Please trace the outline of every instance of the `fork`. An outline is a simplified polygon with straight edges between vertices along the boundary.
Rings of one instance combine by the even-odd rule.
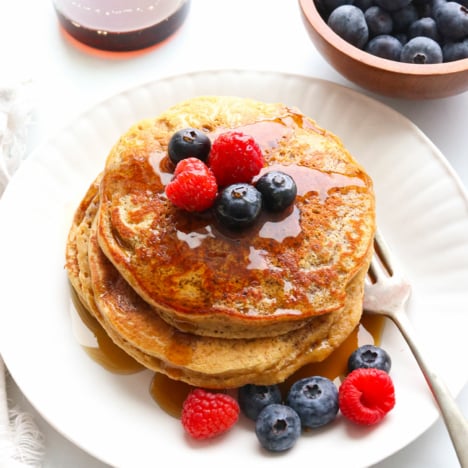
[[[412,324],[405,312],[405,305],[411,293],[411,286],[403,276],[397,272],[395,260],[383,238],[382,234],[377,230],[374,240],[374,254],[371,262],[365,287],[364,304],[364,309],[367,313],[386,316],[392,320],[403,335],[417,362],[427,382],[438,405],[462,468],[468,468],[468,422],[462,414],[450,392],[444,382],[428,364],[422,354],[419,346],[416,342]]]

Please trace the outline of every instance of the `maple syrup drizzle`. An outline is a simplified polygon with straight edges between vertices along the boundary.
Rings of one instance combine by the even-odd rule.
[[[107,370],[119,374],[130,374],[138,372],[144,369],[144,366],[140,364],[114,343],[99,323],[89,312],[81,302],[72,287],[71,295],[70,312],[72,320],[73,333],[77,341],[91,358]]]
[[[369,344],[380,345],[381,335],[383,330],[385,318],[381,316],[363,314],[361,322],[346,340],[328,357],[323,361],[319,363],[312,363],[304,366],[297,371],[284,382],[280,384],[282,395],[285,397],[291,385],[296,381],[301,378],[309,376],[320,375],[335,381],[342,379],[346,375],[347,369],[347,362],[350,355],[356,348],[365,344]],[[175,417],[180,417],[183,403],[188,394],[194,387],[184,382],[173,380],[162,374],[155,373],[150,386],[150,395],[163,411]]]
[[[74,334],[78,341],[89,356],[108,371],[118,374],[130,374],[146,369],[111,341],[105,331],[99,323],[86,309],[73,291],[71,310]],[[342,379],[347,371],[347,362],[350,355],[356,348],[365,344],[380,345],[385,318],[381,316],[363,314],[360,324],[340,346],[322,362],[307,364],[301,368],[280,385],[283,396],[285,396],[293,382],[306,376],[320,375],[336,381]],[[164,412],[176,418],[180,417],[183,403],[188,394],[194,387],[184,382],[171,379],[162,373],[155,373],[150,384],[149,392],[152,398]],[[182,351],[173,350],[175,359],[183,361],[187,358],[184,353],[185,346],[181,346]],[[90,342],[89,335],[94,336],[94,343]]]
[[[305,365],[280,385],[284,396],[293,382],[302,377],[314,375],[322,375],[332,380],[341,379],[346,373],[347,361],[350,354],[358,347],[365,344],[379,345],[384,324],[384,318],[364,314],[359,325],[347,339],[323,362]],[[295,164],[288,165],[273,164],[262,170],[260,175],[267,170],[282,170],[293,177],[297,186],[299,200],[314,192],[322,203],[333,191],[348,187],[365,187],[365,179],[331,172],[325,172]],[[82,306],[76,308],[81,319],[97,338],[97,346],[82,345],[89,355],[109,371],[120,373],[135,372],[143,367],[127,356],[133,364],[129,365],[120,355],[125,352],[113,344],[97,321],[82,307]],[[302,116],[291,111],[287,115],[274,119],[257,122],[234,129],[241,131],[254,137],[265,152],[271,151],[297,127],[307,127],[318,133],[325,133],[322,129],[317,128]],[[249,239],[258,236],[282,242],[288,237],[295,237],[301,234],[299,219],[300,213],[296,205],[284,213],[268,218],[265,214],[255,229],[247,229],[232,239],[233,245],[239,242],[239,236],[247,245]],[[183,402],[193,386],[155,372],[149,391],[155,402],[167,413],[179,418]],[[181,217],[174,220],[177,230],[177,240],[192,250],[213,238],[222,237],[229,241],[229,233],[221,231],[213,225],[210,217]],[[172,178],[172,170],[166,154],[162,152],[154,152],[148,158],[149,167],[158,178],[160,186],[164,187]],[[245,270],[270,268],[267,250],[257,249],[250,245]],[[191,359],[182,339],[180,346],[173,346],[171,360],[182,365]],[[179,247],[173,250],[180,256]],[[285,283],[285,289],[292,286]]]
[[[234,276],[238,279],[230,293],[233,302],[247,290],[249,285],[258,283],[264,276],[261,271],[283,268],[285,275],[275,275],[275,281],[283,283],[284,295],[278,298],[276,315],[297,314],[310,306],[310,298],[296,290],[293,282],[286,284],[290,266],[278,262],[278,253],[290,247],[293,242],[301,243],[301,237],[305,235],[302,229],[302,207],[308,203],[317,203],[323,205],[323,216],[328,215],[327,200],[337,192],[349,189],[359,191],[365,189],[367,177],[362,171],[349,175],[319,169],[295,163],[275,163],[275,154],[287,148],[288,140],[296,130],[306,128],[319,136],[326,133],[300,114],[290,110],[278,118],[265,119],[230,129],[222,128],[207,132],[213,141],[218,134],[228,130],[239,131],[253,137],[263,150],[268,164],[257,177],[268,171],[279,170],[288,174],[295,180],[297,187],[296,203],[282,213],[273,213],[263,210],[254,225],[241,230],[227,229],[219,223],[211,210],[188,217],[181,211],[174,210],[166,214],[174,231],[162,236],[155,226],[154,242],[159,245],[155,255],[160,256],[158,264],[163,270],[168,283],[177,284],[181,272],[190,272],[199,267],[215,275],[220,285]],[[147,156],[147,164],[142,167],[142,177],[160,190],[156,197],[164,197],[164,187],[172,180],[174,168],[165,151],[159,150]],[[200,292],[197,296],[203,311],[225,300],[222,290],[218,288],[208,299]],[[218,253],[225,248],[231,249],[229,259]],[[169,301],[173,299],[166,289],[167,297],[159,299]],[[313,161],[314,155],[305,155]],[[148,242],[154,241],[149,235]],[[256,311],[249,311],[253,316]]]

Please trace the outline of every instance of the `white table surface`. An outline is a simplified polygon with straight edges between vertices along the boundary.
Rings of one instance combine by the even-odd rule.
[[[238,0],[234,2],[215,0],[194,0],[187,21],[175,36],[161,46],[143,54],[105,58],[83,52],[65,40],[58,27],[51,0],[3,0],[0,17],[0,79],[32,79],[35,99],[35,110],[28,146],[30,151],[81,113],[104,99],[125,89],[154,79],[192,71],[229,68],[289,72],[326,79],[354,88],[358,88],[342,77],[321,58],[309,40],[302,23],[296,0]],[[452,165],[464,184],[468,187],[468,93],[445,99],[420,102],[411,102],[365,93],[387,104],[408,117],[435,143]],[[423,435],[398,453],[376,465],[380,468],[401,467],[450,468],[459,466],[443,424],[440,420]],[[46,437],[46,467],[77,467],[100,468],[106,466],[72,444],[46,423],[24,398],[18,388],[13,387],[13,400],[36,415],[37,422]],[[457,399],[465,415],[468,416],[468,387],[465,387]]]

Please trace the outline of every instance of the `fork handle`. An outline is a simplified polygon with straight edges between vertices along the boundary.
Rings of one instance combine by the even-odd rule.
[[[468,468],[468,422],[460,410],[446,385],[440,377],[432,370],[423,357],[419,347],[416,343],[411,322],[402,308],[396,312],[392,317],[413,353],[438,405],[462,468]]]

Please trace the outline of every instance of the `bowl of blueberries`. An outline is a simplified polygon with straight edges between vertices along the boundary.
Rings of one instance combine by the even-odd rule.
[[[340,74],[361,87],[386,96],[408,99],[437,99],[460,94],[468,90],[468,0],[299,0],[302,17],[308,33],[318,51]]]

